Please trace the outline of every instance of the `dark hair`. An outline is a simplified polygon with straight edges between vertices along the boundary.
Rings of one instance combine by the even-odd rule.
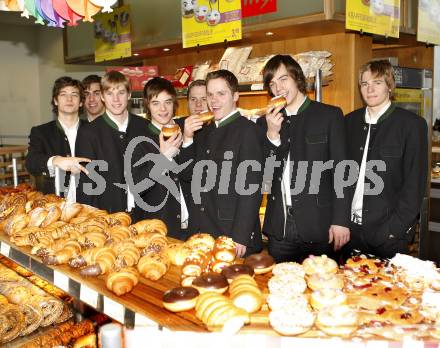
[[[225,80],[228,85],[228,86],[232,93],[238,92],[238,81],[235,75],[231,72],[223,69],[224,70],[211,71],[213,72],[208,73],[205,81],[207,86],[210,80],[211,80],[220,78]]]
[[[285,66],[287,71],[290,76],[296,83],[298,89],[301,93],[306,94],[306,83],[304,74],[300,65],[289,55],[276,55],[268,61],[263,69],[263,74],[264,88],[268,91],[270,96],[274,97],[274,96],[270,88],[270,84],[276,72],[280,68],[281,64]]]
[[[148,105],[152,98],[157,96],[164,91],[171,95],[173,100],[173,111],[175,112],[178,106],[177,97],[177,93],[174,87],[170,81],[166,79],[159,77],[155,77],[147,82],[144,87],[143,92],[146,114],[151,119],[151,114]]]
[[[187,99],[189,99],[190,93],[192,89],[192,88],[200,86],[206,87],[206,81],[204,80],[199,79],[191,82],[188,87],[187,94]]]
[[[79,92],[80,96],[80,103],[84,103],[84,91],[81,82],[68,76],[64,76],[55,80],[52,91],[52,98],[51,100],[52,110],[55,116],[59,115],[58,114],[58,107],[55,103],[54,101],[58,96],[63,88],[66,87],[71,86],[77,88]],[[79,112],[80,114],[82,111],[82,107],[80,107]]]
[[[362,66],[359,71],[359,86],[362,81],[362,76],[365,72],[370,71],[373,76],[379,78],[383,77],[388,88],[391,96],[395,88],[395,80],[394,75],[393,68],[391,64],[388,60],[374,60],[370,61]]]
[[[127,93],[131,93],[131,88],[129,79],[125,75],[118,71],[112,70],[111,70],[104,75],[101,80],[101,92],[103,93],[113,87],[117,84],[122,84],[125,88],[127,92]]]
[[[95,83],[99,83],[97,84],[101,85],[101,77],[97,75],[93,74],[85,77],[82,81],[83,89],[86,90],[90,88],[91,84]]]

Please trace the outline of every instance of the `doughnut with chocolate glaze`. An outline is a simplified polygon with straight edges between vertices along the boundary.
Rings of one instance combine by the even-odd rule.
[[[252,276],[254,275],[254,270],[251,266],[244,264],[234,264],[224,268],[221,273],[222,274],[226,277],[229,283],[231,283],[233,279],[240,275],[246,274]]]
[[[247,265],[251,266],[254,270],[255,274],[263,274],[268,272],[272,270],[275,265],[275,261],[274,261],[273,257],[268,254],[264,253],[260,253],[258,254],[254,254],[249,256],[245,259],[244,264]]]
[[[198,290],[193,287],[177,287],[172,289],[167,290],[163,295],[163,304],[165,308],[173,312],[177,312],[189,310],[195,307],[199,294],[200,294]]]
[[[227,290],[228,286],[228,282],[226,278],[222,275],[214,272],[209,272],[195,278],[192,283],[192,286],[196,288],[200,293],[209,292],[215,292],[221,294]]]

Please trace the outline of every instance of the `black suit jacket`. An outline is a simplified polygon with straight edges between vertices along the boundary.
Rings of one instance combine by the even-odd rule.
[[[377,125],[371,125],[367,161],[380,160],[386,164],[386,171],[373,170],[375,174],[382,179],[384,187],[380,195],[364,195],[363,200],[362,221],[363,227],[370,235],[370,243],[374,246],[382,245],[388,238],[395,238],[411,240],[414,234],[414,229],[410,229],[416,221],[426,189],[428,170],[428,155],[427,124],[423,118],[392,104],[386,112],[379,119]],[[365,107],[352,112],[346,116],[346,126],[349,149],[349,159],[356,161],[360,167],[369,125],[365,121]],[[375,185],[366,174],[365,184]],[[352,197],[355,190],[356,184],[352,188]]]
[[[107,170],[95,167],[96,173],[101,176],[105,183],[105,187],[102,193],[91,195],[87,194],[84,190],[84,184],[92,184],[93,188],[97,188],[97,183],[85,174],[81,173],[77,195],[78,202],[88,204],[106,210],[111,213],[123,211],[127,211],[127,197],[126,184],[124,172],[130,170],[133,163],[133,156],[128,163],[130,164],[124,167],[124,154],[130,141],[139,136],[146,136],[148,123],[146,119],[129,113],[128,125],[126,132],[120,132],[117,127],[106,114],[103,115],[87,125],[81,135],[77,140],[78,144],[78,156],[82,156],[95,160],[102,160],[106,162],[108,166]]]
[[[133,216],[135,221],[146,219],[158,218],[166,223],[168,230],[168,235],[174,238],[184,240],[188,236],[181,229],[181,203],[171,194],[167,188],[161,184],[154,181],[151,173],[155,164],[150,160],[141,165],[133,168],[133,178],[135,183],[139,183],[146,178],[153,180],[153,185],[141,193],[142,200],[151,207],[158,207],[164,205],[156,211],[146,210],[136,204]],[[160,132],[149,120],[147,126],[148,132],[147,136],[155,143],[143,142],[137,149],[133,163],[135,163],[146,154],[159,154],[159,136]],[[169,170],[161,174],[166,176],[174,182],[177,188],[181,187],[184,198],[189,212],[191,207],[191,199],[189,183],[184,184],[180,182],[179,175]],[[183,120],[179,119],[175,121],[181,128],[183,134]],[[175,156],[174,160],[179,161]],[[164,161],[169,161],[165,157]]]
[[[54,177],[50,177],[49,171],[47,167],[47,163],[50,158],[57,155],[65,157],[72,156],[68,140],[58,120],[55,120],[38,126],[32,127],[29,138],[29,145],[28,152],[25,163],[26,168],[29,173],[34,176],[43,176],[43,183],[42,192],[46,194],[55,192],[55,182]],[[78,139],[83,131],[86,124],[84,120],[79,120],[79,124],[75,147],[75,155],[78,156]],[[64,185],[67,189],[70,179],[70,172],[67,172],[65,178]]]
[[[261,202],[261,185],[263,168],[247,168],[246,174],[242,170],[242,174],[237,176],[238,166],[245,161],[252,160],[262,165],[263,154],[261,134],[255,125],[237,112],[230,119],[224,120],[225,124],[217,128],[214,122],[206,126],[195,135],[193,144],[186,148],[182,148],[179,160],[184,162],[190,159],[195,159],[195,165],[188,167],[181,178],[192,184],[194,189],[200,187],[200,183],[193,174],[193,168],[195,173],[200,172],[202,161],[211,161],[211,168],[203,167],[203,173],[201,183],[205,187],[207,175],[215,171],[212,188],[200,193],[200,202],[193,193],[194,204],[190,214],[190,229],[192,233],[203,232],[209,233],[214,236],[225,235],[231,237],[234,241],[247,246],[249,252],[259,251],[262,246],[259,219],[259,209]],[[251,185],[258,188],[251,195],[240,195],[235,188],[243,183],[246,190]],[[219,181],[227,184],[221,186],[219,191]],[[228,176],[228,166],[231,170]]]
[[[330,225],[349,226],[350,208],[349,194],[348,189],[344,190],[343,198],[337,198],[334,186],[334,178],[336,165],[347,157],[344,122],[344,116],[339,108],[306,99],[296,115],[288,116],[284,113],[284,119],[280,133],[281,143],[279,147],[274,146],[265,135],[265,157],[276,156],[277,161],[281,162],[280,166],[275,168],[264,221],[263,232],[269,236],[280,240],[284,237],[285,219],[281,187],[282,181],[282,175],[287,157],[290,151],[290,162],[294,164],[291,179],[291,189],[304,185],[303,190],[291,196],[294,217],[297,229],[301,239],[307,242],[324,242],[328,240],[328,232]],[[311,181],[311,174],[314,161],[321,162],[334,161],[332,169],[328,169],[322,172],[320,180],[317,185]],[[267,133],[267,125],[265,117],[259,119],[257,123],[265,134]],[[300,161],[307,167],[307,172],[297,175],[298,165]]]

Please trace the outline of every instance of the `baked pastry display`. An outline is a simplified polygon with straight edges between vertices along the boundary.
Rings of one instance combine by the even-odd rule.
[[[131,292],[134,287],[138,284],[139,280],[139,273],[136,268],[132,267],[123,267],[116,271],[113,271],[108,274],[106,281],[106,286],[109,290],[113,292],[118,296],[124,295],[125,294]]]
[[[262,293],[253,277],[247,274],[243,274],[245,275],[240,275],[234,278],[231,283],[229,289],[229,293],[231,298],[234,305],[245,310],[246,312],[251,313],[257,312],[261,307],[264,301],[263,298]]]
[[[336,273],[338,270],[338,266],[336,262],[332,259],[327,257],[327,255],[315,256],[312,255],[305,259],[302,264],[304,270],[307,275],[310,275],[314,273]]]
[[[346,305],[333,305],[325,307],[319,311],[316,320],[316,326],[321,330],[327,334],[333,336],[340,336],[347,337],[353,333],[357,328],[359,324],[358,319],[358,315],[356,311],[352,308]]]
[[[196,305],[197,299],[200,293],[196,288],[192,287],[178,287],[166,291],[163,295],[163,304],[165,308],[173,312],[179,312],[188,310],[193,309]]]
[[[221,274],[225,276],[230,284],[237,276],[244,275],[254,276],[254,270],[251,266],[243,264],[232,264],[222,269]]]
[[[228,288],[228,283],[227,279],[223,275],[213,272],[209,272],[201,275],[195,278],[192,282],[192,286],[197,289],[200,293],[209,292],[215,292],[221,294],[225,292]]]
[[[273,269],[275,265],[275,261],[274,260],[271,256],[266,253],[262,252],[262,253],[250,255],[251,256],[246,257],[244,264],[251,266],[254,270],[255,274],[262,274],[270,272]]]

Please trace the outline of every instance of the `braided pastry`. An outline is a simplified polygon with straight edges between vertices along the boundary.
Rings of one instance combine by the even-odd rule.
[[[112,267],[116,259],[116,252],[110,247],[102,247],[100,248],[96,248],[91,249],[90,248],[91,252],[85,256],[90,259],[91,263],[87,262],[87,266],[79,272],[83,276],[96,276],[107,273]]]
[[[120,296],[132,291],[132,290],[137,284],[139,280],[139,274],[137,270],[133,267],[126,267],[121,269],[118,271],[114,271],[109,274],[106,281],[106,285],[109,290],[113,292],[118,296]]]
[[[39,306],[42,311],[43,315],[43,320],[40,326],[45,327],[54,323],[59,317],[62,313],[64,308],[63,302],[55,298],[47,296],[38,295],[34,295],[29,301]]]

